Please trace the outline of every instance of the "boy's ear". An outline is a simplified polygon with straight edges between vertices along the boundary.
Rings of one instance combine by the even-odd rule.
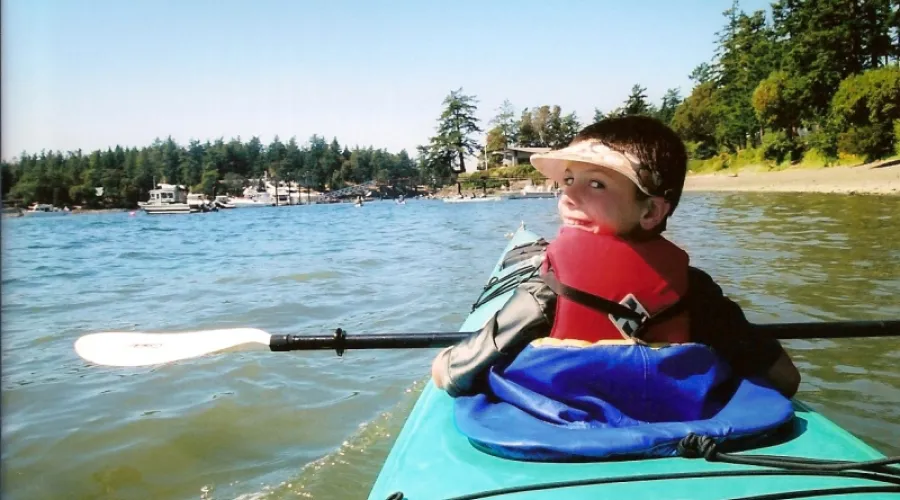
[[[670,213],[671,207],[671,203],[660,196],[654,196],[646,199],[643,213],[640,222],[642,229],[647,231],[651,231],[662,223]]]

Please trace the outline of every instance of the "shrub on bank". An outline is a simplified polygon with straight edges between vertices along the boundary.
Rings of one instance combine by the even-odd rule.
[[[729,168],[731,160],[731,156],[726,153],[721,153],[711,158],[705,159],[689,159],[688,164],[688,170],[697,173],[711,173]]]
[[[897,120],[894,120],[893,124],[894,136],[894,143],[895,153],[900,156],[900,119]]]
[[[852,127],[838,136],[838,140],[839,150],[847,152],[854,155],[865,157],[866,161],[874,161],[885,156],[886,154],[894,149],[894,138],[891,130],[883,125],[879,124],[877,125],[868,125]]]
[[[891,155],[896,149],[896,122],[900,118],[900,68],[894,65],[870,70],[857,75],[853,75],[842,81],[831,102],[831,114],[830,119],[841,132],[838,136],[838,150],[865,157],[867,161],[872,161]]]
[[[483,183],[487,183],[487,188],[491,188],[505,186],[508,179],[518,179],[520,180],[529,179],[536,183],[540,183],[547,179],[529,163],[521,165],[495,168],[491,169],[462,174],[457,178],[463,187],[475,187],[480,188]]]
[[[800,149],[791,138],[788,137],[785,131],[780,130],[776,131],[771,131],[767,132],[763,135],[761,148],[762,152],[762,158],[773,162],[777,165],[787,160],[793,161],[800,156]]]

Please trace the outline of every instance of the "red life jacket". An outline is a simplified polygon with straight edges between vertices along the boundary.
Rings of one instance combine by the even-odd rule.
[[[593,343],[602,340],[617,340],[638,338],[646,342],[680,343],[689,341],[689,317],[678,301],[687,294],[689,256],[676,245],[661,237],[641,242],[630,242],[611,235],[597,234],[571,227],[563,227],[556,239],[549,244],[542,271],[545,281],[558,294],[555,318],[550,337],[560,339],[576,339]],[[638,317],[633,311],[639,312],[644,318]]]

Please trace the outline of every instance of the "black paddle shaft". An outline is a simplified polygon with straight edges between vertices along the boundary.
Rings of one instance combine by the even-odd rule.
[[[346,349],[438,348],[455,345],[475,332],[400,333],[348,335],[339,327],[334,334],[313,336],[301,335],[272,335],[269,346],[271,351],[322,350],[335,350],[340,357]],[[889,321],[868,321],[770,324],[752,325],[753,333],[767,335],[780,339],[816,339],[900,336],[900,319]]]
[[[393,334],[365,334],[348,336],[342,329],[338,328],[333,335],[325,336],[285,335],[272,335],[269,346],[271,351],[316,350],[335,350],[340,357],[345,349],[385,349],[408,348],[434,348],[451,346],[468,337],[472,332],[403,333]]]
[[[758,324],[752,325],[752,330],[756,333],[767,335],[780,339],[813,339],[877,337],[900,336],[900,320],[885,320],[881,321],[863,321],[790,323],[774,324]]]

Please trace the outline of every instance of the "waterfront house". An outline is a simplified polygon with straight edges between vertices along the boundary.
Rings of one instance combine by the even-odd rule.
[[[506,167],[510,166],[514,167],[520,164],[524,164],[529,162],[530,158],[533,154],[549,152],[552,148],[538,147],[524,147],[512,146],[499,151],[493,151],[489,154],[503,157],[502,158],[502,165]]]

